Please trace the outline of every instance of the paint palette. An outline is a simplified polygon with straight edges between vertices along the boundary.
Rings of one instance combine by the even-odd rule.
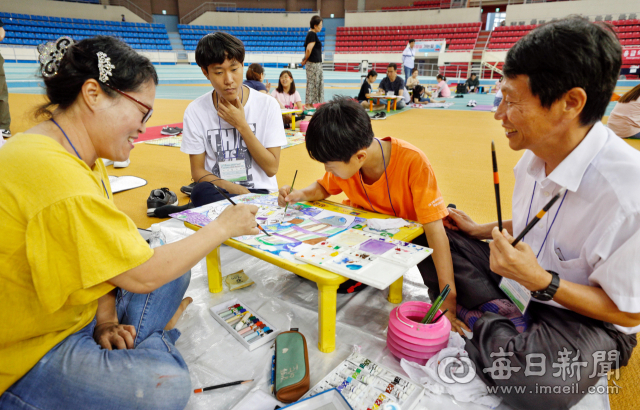
[[[431,249],[406,242],[400,241],[352,229],[346,231],[315,244],[310,248],[295,254],[296,259],[306,262],[380,289],[384,289],[404,274],[406,270],[422,261],[432,253]]]

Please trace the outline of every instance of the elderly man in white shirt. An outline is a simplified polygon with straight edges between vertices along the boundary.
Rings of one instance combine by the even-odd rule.
[[[402,60],[404,69],[405,79],[405,84],[411,75],[411,72],[414,67],[415,54],[414,47],[415,43],[415,39],[410,39],[406,47],[403,52],[402,56]]]
[[[514,170],[516,181],[513,196],[513,221],[505,221],[502,233],[495,223],[479,225],[463,212],[451,208],[447,231],[451,245],[459,320],[464,309],[471,310],[491,301],[507,299],[499,284],[505,278],[513,280],[525,299],[532,296],[523,319],[527,326],[519,331],[511,320],[496,313],[485,313],[473,323],[473,336],[465,347],[476,367],[476,373],[489,387],[526,386],[523,390],[499,389],[495,392],[510,406],[520,409],[536,408],[567,409],[577,403],[608,370],[626,365],[636,343],[635,334],[640,328],[640,258],[638,251],[640,224],[640,153],[624,142],[600,122],[615,87],[621,63],[621,48],[610,27],[594,25],[580,18],[571,18],[550,23],[531,32],[509,50],[504,66],[503,99],[495,115],[504,128],[511,150],[526,150]],[[516,247],[511,246],[514,238],[563,187],[566,191]],[[422,272],[432,298],[439,294],[436,274]],[[489,245],[481,239],[493,239]]]

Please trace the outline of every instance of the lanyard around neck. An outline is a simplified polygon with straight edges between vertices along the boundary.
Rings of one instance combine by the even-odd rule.
[[[536,256],[537,259],[542,251],[546,242],[548,236],[555,222],[559,212],[567,195],[568,189],[564,194],[560,204],[558,208],[550,226],[546,233],[546,234],[539,250]],[[529,220],[533,199],[535,195],[535,190],[537,185],[537,181],[535,181],[531,200],[525,226],[529,225]],[[524,241],[524,236],[523,239]]]
[[[60,130],[63,134],[74,151],[79,159],[82,161],[82,159],[75,147],[71,142],[69,138],[65,132],[57,122],[52,118],[51,119],[51,120]],[[108,199],[110,198],[103,179],[101,177],[101,180],[103,187],[105,193]]]
[[[389,186],[388,177],[386,169],[387,165],[384,155],[384,151],[380,140],[376,139],[381,149],[383,159],[383,163],[386,182],[389,200],[395,217],[397,215],[391,199]],[[373,206],[371,202],[363,182],[362,178],[362,174],[359,169],[359,179],[368,201],[373,212],[377,212]]]

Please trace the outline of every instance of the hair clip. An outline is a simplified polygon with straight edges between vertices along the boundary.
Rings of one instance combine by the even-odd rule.
[[[99,78],[100,81],[106,84],[109,79],[112,75],[112,69],[117,68],[111,63],[111,59],[107,55],[107,54],[101,51],[97,53],[98,59],[99,59],[98,66],[100,75]]]
[[[56,75],[59,68],[60,63],[66,52],[74,43],[73,39],[67,36],[62,36],[54,42],[50,42],[39,44],[37,48],[39,55],[39,60],[42,66],[41,69],[43,77],[51,77]]]

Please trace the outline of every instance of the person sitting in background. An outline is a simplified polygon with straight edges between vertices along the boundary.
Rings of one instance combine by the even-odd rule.
[[[397,65],[394,63],[389,63],[387,70],[387,76],[381,82],[379,86],[379,90],[381,90],[387,95],[391,93],[396,96],[404,97],[403,92],[404,94],[405,85],[404,81],[401,77],[397,75]],[[404,99],[398,99],[396,107],[398,109],[404,108],[406,105]],[[385,99],[384,104],[388,103]]]
[[[271,95],[277,100],[282,110],[283,109],[304,109],[304,105],[301,100],[301,97],[296,89],[294,80],[291,71],[285,70],[281,72],[278,85],[276,89],[272,91]],[[283,121],[285,125],[291,124],[292,120],[291,117],[294,114],[283,114]],[[303,114],[302,114],[296,118],[297,121],[305,118]]]
[[[296,89],[295,83],[291,71],[285,70],[280,73],[279,82],[277,88],[270,93],[279,103],[282,109],[303,109],[304,105],[301,100],[301,96]]]
[[[197,183],[192,189],[191,200],[195,207],[225,199],[217,190],[226,190],[231,196],[252,193],[266,194],[277,189],[276,175],[279,165],[281,147],[287,143],[278,102],[270,96],[256,91],[242,85],[242,69],[245,56],[244,44],[237,38],[224,32],[207,34],[199,40],[195,53],[195,59],[213,89],[190,103],[184,112],[184,126],[181,151],[189,155],[192,180]]]
[[[494,88],[496,92],[496,94],[494,99],[493,106],[491,112],[496,112],[503,98],[501,87],[503,77],[502,75],[498,81],[497,80]]]
[[[262,93],[268,94],[270,90],[271,86],[267,79],[266,86],[263,82],[265,78],[264,68],[260,64],[254,63],[248,67],[246,74],[246,79],[242,84],[246,86]]]
[[[607,125],[615,134],[622,138],[640,138],[640,83],[623,95],[618,101],[609,117]]]
[[[413,103],[418,104],[439,103],[445,103],[445,100],[434,100],[430,97],[430,93],[426,89],[426,88],[418,84],[414,89],[412,99]]]
[[[479,83],[479,79],[478,79],[476,74],[472,73],[470,77],[466,80],[465,85],[468,93],[477,93],[478,91]]]
[[[414,67],[411,72],[411,75],[408,79],[406,84],[406,88],[410,90],[414,88],[415,86],[419,84],[418,74],[418,70]]]
[[[447,98],[451,96],[451,92],[446,82],[446,77],[442,75],[438,74],[436,78],[438,82],[437,87],[437,92],[435,97],[439,97],[438,96],[442,97]]]
[[[380,95],[380,93],[373,93],[372,86],[376,80],[377,76],[377,72],[373,69],[369,71],[367,76],[363,82],[359,93],[357,98],[359,103],[366,109],[369,109],[370,107],[369,97],[373,95],[374,97],[376,94]],[[381,104],[377,104],[372,106],[373,109],[378,110],[385,108],[385,106]]]

